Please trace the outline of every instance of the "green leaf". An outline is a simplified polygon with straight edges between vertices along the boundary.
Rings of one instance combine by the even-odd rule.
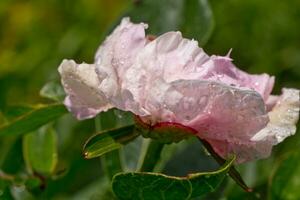
[[[1,176],[0,183],[0,199],[3,200],[13,200],[13,198],[10,192],[9,187],[10,184],[9,181],[1,179],[3,178]]]
[[[66,95],[63,88],[60,83],[59,81],[52,81],[47,83],[46,83],[40,91],[40,96],[51,99],[55,101],[62,102]]]
[[[131,9],[126,15],[131,17],[132,20],[136,22],[140,22],[142,21],[149,24],[149,30],[150,34],[158,35],[170,31],[181,31],[185,37],[194,38],[199,41],[200,45],[204,45],[207,41],[213,29],[214,24],[211,10],[207,0],[141,0],[135,3]]]
[[[184,3],[182,14],[183,17],[181,18],[180,29],[185,37],[197,39],[201,45],[203,45],[207,42],[209,38],[212,33],[214,25],[213,15],[208,2],[207,0],[185,0]]]
[[[34,106],[26,105],[13,105],[15,106],[10,106],[5,109],[3,114],[5,118],[7,123],[15,119],[16,118],[21,116],[33,110],[34,108]]]
[[[1,154],[3,154],[3,159],[1,163],[1,171],[2,169],[5,173],[14,174],[15,174],[21,171],[24,167],[24,163],[22,155],[22,138],[18,138],[12,137],[14,138],[8,137],[6,137],[1,139]],[[4,149],[2,149],[2,147],[7,147]],[[2,143],[3,141],[4,143],[4,144]]]
[[[144,172],[120,173],[114,176],[112,186],[114,193],[119,199],[124,200],[146,199],[153,200],[181,200],[188,199],[200,196],[215,190],[223,180],[227,173],[230,167],[234,163],[235,158],[233,158],[226,162],[219,170],[212,172],[199,173],[191,174],[186,177],[177,177],[164,175],[164,174]]]
[[[68,112],[63,104],[50,104],[48,105],[38,105],[31,108],[33,109],[20,116],[12,120],[7,123],[0,126],[0,136],[7,135],[19,135],[27,133],[35,130],[45,124],[54,120],[59,117]]]
[[[57,162],[57,142],[56,133],[51,125],[46,125],[35,131],[24,136],[23,141],[23,154],[25,162],[29,171],[34,172],[41,173],[39,174],[49,175],[53,173],[55,169]]]
[[[277,164],[274,169],[272,178],[271,179],[269,183],[270,183],[270,190],[269,195],[270,199],[296,200],[300,199],[300,191],[299,193],[300,184],[299,180],[300,174],[300,153],[296,151],[295,152],[289,153],[284,156]]]
[[[98,157],[108,152],[118,149],[128,142],[134,139],[139,135],[135,130],[135,126],[133,125],[123,127],[109,130],[101,132],[89,138],[84,147],[83,153],[85,158],[89,159],[93,158]]]
[[[0,126],[6,123],[7,121],[2,111],[0,111]]]

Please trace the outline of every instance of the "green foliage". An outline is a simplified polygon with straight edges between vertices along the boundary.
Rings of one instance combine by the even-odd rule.
[[[43,125],[48,123],[58,118],[67,113],[67,111],[65,107],[61,104],[52,104],[48,105],[39,105],[32,107],[32,109],[24,114],[23,114],[12,120],[7,123],[0,126],[0,136],[1,136],[10,135],[8,136],[17,135],[21,135],[32,131],[38,128]]]
[[[63,88],[61,84],[57,81],[52,81],[45,84],[40,91],[40,95],[43,97],[51,99],[55,101],[62,102],[65,96],[65,93]]]
[[[300,153],[297,151],[293,152],[291,152],[285,155],[284,156],[277,164],[273,171],[273,175],[270,180],[269,185],[270,189],[269,192],[270,196],[269,194],[270,199],[287,200],[296,200],[300,198],[300,194],[299,190],[300,186],[299,178],[300,174]]]
[[[23,153],[24,159],[28,169],[31,173],[35,172],[40,174],[49,175],[53,173],[55,169],[58,160],[57,155],[57,140],[55,131],[51,125],[46,125],[33,132],[28,134],[24,136],[23,141]]]
[[[1,190],[0,199],[3,200],[13,200],[13,196],[12,198],[10,191],[9,190],[9,182],[4,180],[0,180],[0,192]]]
[[[212,31],[214,25],[212,13],[209,4],[207,0],[143,0],[141,1],[137,1],[128,12],[126,12],[125,16],[130,16],[134,21],[138,22],[143,21],[149,24],[149,33],[154,35],[158,35],[170,31],[181,31],[185,37],[193,38],[197,40],[202,46],[206,43]]]
[[[141,158],[140,162],[141,162],[139,169],[141,171],[153,171],[158,161],[159,162],[161,158],[161,153],[164,147],[164,144],[159,141],[155,140],[144,140],[144,145],[141,154]],[[144,153],[143,151],[144,150]]]
[[[104,154],[113,150],[118,149],[124,145],[125,144],[134,139],[139,135],[135,130],[135,126],[133,125],[123,127],[105,131],[95,135],[88,139],[88,140],[84,146],[84,148],[83,152],[84,157],[88,159],[98,157]]]
[[[163,200],[169,199],[176,200],[186,200],[203,195],[210,192],[214,191],[219,185],[226,175],[230,167],[233,163],[235,159],[234,158],[229,161],[221,168],[217,171],[213,172],[200,173],[190,174],[186,177],[174,177],[156,173],[147,173],[143,172],[137,173],[120,173],[114,176],[112,184],[113,190],[115,194],[119,199],[124,200],[136,200],[140,199]]]

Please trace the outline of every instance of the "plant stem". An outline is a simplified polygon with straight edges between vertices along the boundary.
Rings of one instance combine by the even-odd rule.
[[[110,180],[111,180],[114,175],[119,172],[123,172],[122,165],[120,158],[120,154],[119,150],[115,150],[110,152],[109,152],[104,155],[100,158],[101,160],[102,166],[105,173]],[[111,109],[110,111],[103,113],[102,113],[95,118],[95,128],[97,132],[99,131],[116,127],[117,123],[114,114]]]
[[[0,172],[0,179],[3,180],[12,181],[16,178],[12,175],[4,173],[1,169]]]
[[[248,187],[244,181],[243,180],[241,176],[234,166],[231,166],[228,173],[233,180],[242,188],[247,192],[252,192],[252,189]],[[214,151],[212,147],[208,142],[204,140],[199,138],[200,141],[207,150],[217,162],[221,165],[222,165],[227,161],[221,157]]]
[[[162,151],[165,144],[151,139],[152,140],[146,140],[145,139],[146,143],[143,143],[143,150],[141,154],[140,161],[141,165],[140,163],[139,171],[148,172],[152,172],[160,158],[161,154]]]

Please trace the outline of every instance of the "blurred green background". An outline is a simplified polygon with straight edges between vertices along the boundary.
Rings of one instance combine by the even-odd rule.
[[[0,0],[0,110],[5,110],[9,105],[20,104],[34,104],[47,101],[39,96],[39,91],[46,82],[58,79],[57,68],[63,58],[70,58],[80,62],[93,63],[94,53],[109,29],[131,5],[133,1],[125,0],[47,0],[43,1],[35,0]],[[281,1],[277,0],[210,0],[210,4],[214,15],[214,29],[210,38],[204,47],[205,51],[210,54],[224,55],[233,47],[231,56],[238,67],[252,73],[268,73],[277,77],[274,93],[280,93],[280,88],[285,87],[300,88],[300,0]],[[81,193],[74,199],[82,199],[80,195],[98,190],[101,184],[97,178],[101,177],[100,162],[96,160],[84,161],[81,157],[81,148],[86,138],[94,132],[94,122],[90,120],[78,123],[71,116],[67,116],[58,121],[55,125],[59,131],[59,158],[63,164],[71,166],[65,177],[59,181],[49,182],[48,196],[61,199],[65,196],[69,196],[82,189]],[[243,165],[241,169],[248,182],[261,190],[267,191],[268,177],[275,162],[274,157],[279,157],[292,146],[295,150],[300,148],[300,138],[298,129],[298,135],[290,138],[283,144],[276,147],[272,157],[268,159]],[[229,182],[228,199],[264,199],[264,195],[258,194],[247,196],[237,187]],[[10,158],[15,166],[22,162],[22,158],[18,158],[21,151],[15,147]],[[168,171],[177,172],[176,164],[167,166]],[[212,198],[222,197],[222,191],[218,191]],[[201,160],[189,164],[201,167]],[[183,151],[178,156],[183,159],[188,154]],[[197,155],[190,155],[189,160],[193,160]],[[20,147],[21,143],[16,141],[15,145]],[[86,188],[91,182],[97,183]],[[181,174],[180,169],[177,174]]]

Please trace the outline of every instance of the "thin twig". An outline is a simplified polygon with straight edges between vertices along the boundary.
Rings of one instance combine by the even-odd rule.
[[[0,172],[0,179],[10,181],[14,181],[15,177],[14,179],[14,176],[4,173],[1,169]]]

